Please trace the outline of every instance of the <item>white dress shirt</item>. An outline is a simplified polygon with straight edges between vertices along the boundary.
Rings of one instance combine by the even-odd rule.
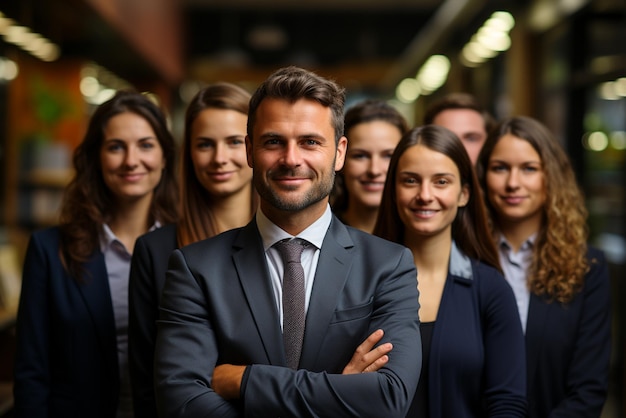
[[[301,257],[301,261],[305,275],[305,314],[308,309],[315,274],[322,244],[331,222],[333,216],[329,205],[323,215],[298,235],[294,237],[274,224],[263,214],[260,208],[256,213],[256,221],[262,240],[275,298],[275,302],[278,310],[281,326],[283,321],[282,294],[282,280],[284,269],[283,262],[279,252],[273,245],[280,240],[298,238],[307,242]]]

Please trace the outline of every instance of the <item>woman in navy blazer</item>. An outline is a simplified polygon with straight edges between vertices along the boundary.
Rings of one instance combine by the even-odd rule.
[[[478,166],[488,208],[492,218],[501,261],[506,277],[515,291],[520,318],[525,329],[528,375],[529,416],[533,418],[560,417],[599,417],[607,394],[610,353],[610,285],[606,263],[601,252],[587,246],[588,230],[586,224],[587,214],[583,197],[579,189],[570,163],[562,147],[545,126],[529,117],[514,117],[502,121],[490,135],[480,155]]]
[[[132,248],[137,237],[159,223],[175,221],[176,182],[173,174],[175,145],[162,112],[148,97],[138,93],[123,91],[99,106],[91,118],[84,139],[75,151],[73,160],[75,176],[66,189],[60,215],[60,225],[34,233],[30,240],[24,264],[22,288],[17,319],[17,345],[15,365],[15,416],[20,417],[106,418],[133,417],[127,366],[128,276]]]
[[[525,358],[522,329],[517,315],[513,293],[501,274],[495,247],[490,239],[485,210],[476,176],[467,152],[458,137],[446,128],[428,125],[410,130],[401,140],[392,156],[378,220],[374,234],[405,245],[412,250],[418,274],[420,330],[422,334],[423,364],[417,391],[407,416],[421,418],[524,417],[526,412]]]
[[[168,225],[147,234],[137,240],[131,264],[129,298],[130,309],[129,328],[129,347],[131,380],[135,418],[153,418],[157,416],[153,380],[153,365],[159,298],[164,284],[169,256],[174,249],[249,223],[256,210],[257,197],[252,185],[252,170],[247,163],[245,141],[250,94],[234,84],[220,82],[208,86],[199,91],[190,103],[186,111],[182,159],[182,180],[179,198],[182,216],[176,225]]]

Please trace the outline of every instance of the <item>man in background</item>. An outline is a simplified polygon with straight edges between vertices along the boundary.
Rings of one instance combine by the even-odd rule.
[[[475,165],[481,149],[494,122],[493,118],[480,104],[474,96],[464,93],[451,93],[433,103],[427,108],[424,118],[424,124],[434,124],[447,128],[456,134],[461,140],[464,145],[473,164]]]

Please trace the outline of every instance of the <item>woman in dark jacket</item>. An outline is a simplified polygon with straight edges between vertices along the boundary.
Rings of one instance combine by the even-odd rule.
[[[547,128],[537,121],[527,117],[514,117],[501,122],[489,136],[479,157],[478,167],[505,277],[514,289],[520,318],[525,332],[527,359],[529,418],[558,417],[599,417],[607,394],[610,353],[610,286],[607,265],[601,252],[588,246],[587,212],[570,163],[561,146]]]
[[[232,228],[243,226],[250,221],[256,211],[257,197],[251,183],[252,170],[247,163],[245,141],[250,94],[238,86],[228,83],[215,83],[199,91],[188,107],[186,114],[182,158],[182,178],[180,199],[181,217],[178,223],[161,228],[138,239],[132,260],[130,284],[130,365],[135,417],[156,417],[156,407],[153,380],[153,365],[159,297],[164,284],[169,255],[174,249],[212,236]]]
[[[15,365],[15,412],[17,417],[109,418],[133,416],[128,370],[127,339],[128,309],[128,278],[132,251],[137,237],[158,225],[176,221],[175,199],[177,191],[173,171],[175,159],[175,145],[162,112],[147,96],[132,92],[118,92],[114,97],[100,106],[91,118],[85,137],[74,153],[75,176],[67,187],[62,205],[59,226],[36,232],[31,237],[24,264],[22,287],[17,319],[17,347]]]
[[[408,247],[412,251],[418,272],[416,284],[419,291],[423,362],[418,388],[407,416],[421,418],[446,418],[524,417],[526,412],[525,356],[521,326],[516,312],[513,292],[502,276],[495,248],[490,238],[485,210],[474,169],[465,148],[457,136],[445,128],[432,124],[410,130],[401,140],[392,156],[375,234]]]

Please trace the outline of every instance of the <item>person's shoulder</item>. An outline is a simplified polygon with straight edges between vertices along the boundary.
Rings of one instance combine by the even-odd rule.
[[[347,225],[343,224],[348,234],[354,245],[354,251],[365,253],[369,257],[376,259],[380,257],[387,257],[391,254],[395,253],[400,254],[406,251],[409,251],[405,246],[382,238]]]
[[[151,260],[158,264],[166,261],[173,250],[178,249],[176,230],[176,226],[172,224],[168,224],[144,234],[137,239],[134,247],[133,258],[133,263],[147,263]],[[162,258],[164,260],[158,261]]]
[[[485,263],[482,261],[470,258],[473,268],[477,272],[480,277],[489,277],[490,279],[497,278],[503,278],[503,274],[494,267]]]
[[[478,282],[484,288],[496,288],[496,289],[509,287],[503,274],[494,267],[476,259],[470,258],[472,266],[474,278],[474,281]]]
[[[602,264],[606,263],[606,260],[604,252],[598,248],[592,246],[588,246],[587,249],[587,258],[589,262],[591,265],[596,264]]]
[[[144,234],[137,239],[137,241],[142,243],[145,245],[150,246],[155,244],[159,245],[164,244],[176,243],[176,236],[177,230],[175,224],[168,224],[161,227],[155,229]]]
[[[225,231],[217,235],[186,245],[179,250],[186,254],[195,254],[197,253],[202,254],[214,250],[223,250],[231,248],[236,239],[244,228],[245,227],[241,227]]]
[[[585,288],[596,286],[594,285],[599,285],[599,282],[604,283],[607,287],[610,280],[607,261],[603,251],[593,246],[588,246],[587,251],[587,258],[589,266],[589,269],[585,276]]]
[[[31,235],[31,241],[42,242],[42,243],[53,242],[58,242],[60,238],[60,228],[57,224],[56,226],[52,226],[34,231]]]

